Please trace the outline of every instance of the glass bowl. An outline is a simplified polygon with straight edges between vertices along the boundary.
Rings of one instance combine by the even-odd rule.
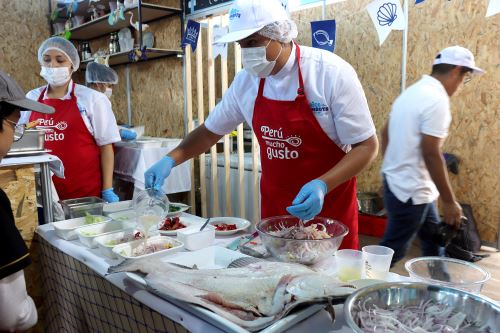
[[[466,261],[444,257],[420,257],[409,260],[405,263],[405,267],[412,279],[432,284],[436,284],[456,288],[475,293],[479,293],[486,281],[490,279],[490,273],[484,269],[476,265]]]
[[[362,310],[365,314],[367,309],[372,309],[376,307],[381,311],[391,311],[387,309],[403,306],[407,308],[413,307],[420,308],[428,302],[437,303],[455,313],[462,313],[467,321],[473,322],[475,327],[466,328],[457,332],[496,332],[500,324],[500,306],[487,298],[458,289],[418,282],[393,282],[376,284],[357,290],[348,297],[344,305],[344,313],[347,324],[355,333],[371,332],[372,327],[362,329],[359,314]],[[415,325],[422,326],[422,321],[418,320]],[[456,332],[443,329],[438,332]],[[484,325],[491,330],[479,329]],[[396,328],[385,332],[397,332]],[[383,328],[380,332],[384,332]]]
[[[283,228],[299,227],[299,218],[289,215],[283,215],[263,219],[256,227],[261,239],[262,243],[273,257],[281,261],[297,263],[309,265],[315,263],[328,256],[332,256],[339,247],[344,237],[348,232],[347,226],[333,219],[318,216],[311,220],[306,222],[305,225],[307,227],[313,224],[321,225],[331,237],[322,239],[296,239],[284,238],[270,233],[285,229]]]
[[[153,189],[148,189],[138,192],[133,199],[133,206],[137,216],[137,221],[138,227],[145,231],[147,233],[154,225],[157,229],[160,222],[164,221],[169,211],[169,207],[170,203],[166,195],[161,191]]]

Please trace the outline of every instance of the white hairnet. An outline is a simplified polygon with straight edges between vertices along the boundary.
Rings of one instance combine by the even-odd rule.
[[[111,68],[105,65],[96,62],[92,62],[87,65],[85,75],[86,84],[93,83],[118,84],[118,76],[116,72]]]
[[[284,43],[289,43],[293,39],[297,37],[298,33],[296,24],[291,20],[284,21],[278,21],[267,25],[263,28],[257,32],[258,34],[271,39]]]
[[[46,52],[50,50],[57,50],[65,54],[73,66],[73,71],[77,71],[79,67],[80,62],[80,58],[77,50],[73,44],[69,41],[61,37],[50,37],[44,41],[41,45],[38,50],[38,60],[40,64],[43,64],[43,57]]]

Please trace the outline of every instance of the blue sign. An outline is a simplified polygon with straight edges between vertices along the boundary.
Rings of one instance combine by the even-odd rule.
[[[424,2],[424,0],[415,0],[415,4],[418,4]]]
[[[317,21],[311,22],[312,42],[312,47],[323,49],[334,53],[335,46],[336,28],[336,24],[335,20],[326,20],[324,21]]]
[[[187,44],[191,45],[192,51],[195,51],[197,46],[198,37],[200,32],[200,23],[192,20],[188,20],[188,21],[185,32],[184,33],[182,41],[181,46],[183,49]]]

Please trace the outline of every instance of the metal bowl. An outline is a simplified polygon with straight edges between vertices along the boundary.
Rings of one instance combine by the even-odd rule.
[[[269,232],[280,230],[284,228],[298,227],[299,223],[299,219],[290,215],[282,215],[263,219],[256,227],[263,244],[272,256],[280,261],[307,264],[313,264],[328,256],[332,256],[339,247],[344,237],[348,232],[348,228],[343,224],[332,219],[318,216],[307,222],[305,226],[316,223],[325,226],[326,232],[332,237],[318,240],[302,239],[289,239],[271,235]]]
[[[469,262],[452,258],[442,257],[419,257],[410,260],[405,263],[405,267],[412,279],[418,281],[433,284],[437,284],[449,287],[456,288],[475,293],[479,293],[486,281],[490,279],[490,273],[477,265]]]
[[[456,312],[460,312],[466,315],[466,319],[474,322],[478,326],[488,325],[491,330],[475,330],[472,328],[463,332],[500,332],[500,306],[485,298],[462,290],[436,285],[432,285],[424,283],[402,282],[395,283],[384,283],[378,284],[357,290],[347,298],[344,307],[344,312],[346,321],[350,328],[359,333],[366,332],[357,324],[357,315],[360,309],[359,304],[365,302],[370,305],[375,305],[382,309],[386,309],[391,306],[404,305],[419,305],[422,301],[431,300],[450,307]]]

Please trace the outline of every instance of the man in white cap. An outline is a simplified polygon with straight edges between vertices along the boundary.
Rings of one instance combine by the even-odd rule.
[[[290,213],[305,221],[319,215],[340,221],[349,227],[349,232],[341,246],[345,248],[358,248],[356,184],[355,175],[368,165],[377,154],[378,144],[374,127],[362,86],[352,66],[336,55],[326,51],[298,45],[292,41],[297,35],[297,29],[278,0],[236,0],[229,12],[229,33],[215,43],[238,42],[242,49],[242,62],[245,70],[238,74],[221,101],[210,114],[205,123],[188,135],[178,147],[144,173],[147,187],[160,187],[170,172],[171,168],[205,151],[227,133],[231,132],[239,123],[246,121],[253,129],[259,141],[262,172],[261,183],[261,214],[263,218]]]
[[[384,157],[381,173],[384,179],[384,197],[385,207],[388,213],[388,225],[380,245],[391,247],[395,252],[392,260],[393,264],[404,257],[412,239],[418,232],[423,256],[433,256],[444,255],[444,249],[427,237],[423,227],[424,223],[441,223],[434,203],[440,195],[442,203],[443,221],[458,228],[462,215],[462,209],[455,196],[449,182],[448,175],[441,148],[448,133],[451,117],[449,99],[461,85],[469,81],[472,74],[481,74],[485,72],[476,66],[473,55],[468,49],[458,46],[444,48],[436,57],[432,69],[431,75],[425,75],[417,82],[404,91],[395,101],[387,123],[382,134],[382,150]]]

